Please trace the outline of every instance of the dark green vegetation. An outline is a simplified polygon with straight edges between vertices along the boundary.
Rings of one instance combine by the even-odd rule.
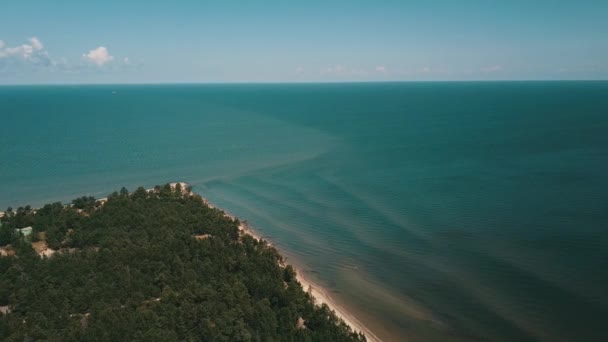
[[[77,198],[70,207],[58,203],[47,205],[40,209],[22,208],[10,210],[2,220],[0,231],[0,246],[16,254],[0,257],[0,305],[11,311],[0,316],[0,340],[5,341],[178,341],[354,341],[365,340],[336,317],[327,306],[316,306],[308,293],[304,292],[290,266],[284,266],[281,256],[265,242],[239,233],[238,222],[224,216],[222,211],[209,208],[200,196],[167,185],[148,192],[141,187],[132,194],[125,190],[113,193],[105,204],[88,197]],[[51,257],[40,257],[32,247],[32,241],[38,246],[46,244],[57,252]],[[14,234],[14,228],[34,227],[31,239]],[[300,318],[304,318],[304,327],[297,324]]]

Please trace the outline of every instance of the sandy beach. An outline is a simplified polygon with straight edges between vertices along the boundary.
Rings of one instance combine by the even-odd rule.
[[[341,319],[354,330],[358,332],[362,332],[366,337],[368,341],[373,342],[382,341],[378,337],[361,322],[343,307],[334,300],[325,289],[312,281],[307,277],[293,265],[296,272],[296,277],[302,286],[304,290],[309,292],[314,298],[317,305],[325,304]],[[244,233],[251,235],[258,241],[262,239],[261,235],[251,228],[247,222],[239,219],[240,224],[239,229]],[[226,217],[236,220],[238,218],[225,210],[218,207],[213,204],[206,198],[202,197],[205,202],[209,207],[218,209],[223,211]],[[272,242],[265,239],[270,245],[272,245]]]
[[[361,332],[365,335],[368,341],[382,341],[361,322],[344,308],[337,303],[328,293],[325,289],[306,278],[300,271],[296,269],[297,277],[298,280],[301,284],[305,291],[309,291],[315,299],[317,304],[327,304],[333,312],[354,330]]]

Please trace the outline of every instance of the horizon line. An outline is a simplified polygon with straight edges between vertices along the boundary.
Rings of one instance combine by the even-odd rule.
[[[371,84],[408,83],[506,83],[537,82],[608,82],[608,79],[505,79],[489,80],[477,79],[475,80],[381,80],[359,81],[234,81],[202,82],[187,82],[171,81],[163,82],[119,82],[115,83],[109,82],[81,83],[77,82],[73,83],[68,82],[64,83],[0,83],[0,87],[13,86],[91,86],[114,85],[118,86],[125,85],[282,85],[280,84],[289,85],[324,84]]]

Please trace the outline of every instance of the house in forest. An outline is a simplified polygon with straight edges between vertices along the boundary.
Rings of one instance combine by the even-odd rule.
[[[19,229],[15,229],[15,233],[20,234],[24,236],[28,236],[31,235],[33,228],[30,226]]]

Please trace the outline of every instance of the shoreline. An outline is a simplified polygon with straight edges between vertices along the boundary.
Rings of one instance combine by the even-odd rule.
[[[314,299],[316,305],[326,304],[335,314],[339,318],[343,321],[355,332],[360,332],[364,334],[368,342],[381,342],[382,340],[377,336],[359,320],[352,314],[329,295],[328,291],[304,275],[295,265],[291,264],[296,273],[296,278],[301,285],[304,291],[309,293]],[[275,247],[270,240],[262,238],[246,221],[241,221],[238,217],[215,205],[207,198],[198,193],[191,191],[201,196],[205,204],[212,208],[217,209],[223,212],[225,216],[234,220],[239,219],[240,224],[238,228],[242,232],[250,235],[258,241],[265,240],[269,245]]]
[[[335,314],[335,315],[351,328],[355,332],[359,332],[363,333],[369,342],[381,342],[382,340],[376,335],[342,305],[329,295],[329,292],[301,272],[296,265],[292,264],[291,265],[296,273],[296,278],[301,285],[304,291],[309,293],[313,297],[315,305],[319,306],[325,303]],[[213,209],[219,210],[223,212],[225,217],[232,219],[233,221],[238,219],[240,223],[238,227],[240,233],[251,235],[257,241],[263,240],[280,252],[269,239],[264,238],[249,225],[246,220],[241,221],[237,216],[213,204],[209,199],[194,191],[188,182],[173,182],[168,184],[174,189],[178,183],[183,190],[185,195],[196,195],[200,196],[204,204]],[[108,197],[95,199],[102,207],[107,202]],[[0,217],[2,217],[7,213],[0,211]],[[151,192],[156,189],[152,188],[144,190]],[[62,204],[70,207],[73,204]],[[51,255],[56,251],[51,250]],[[34,207],[34,211],[40,209]],[[45,249],[43,254],[47,254]]]

